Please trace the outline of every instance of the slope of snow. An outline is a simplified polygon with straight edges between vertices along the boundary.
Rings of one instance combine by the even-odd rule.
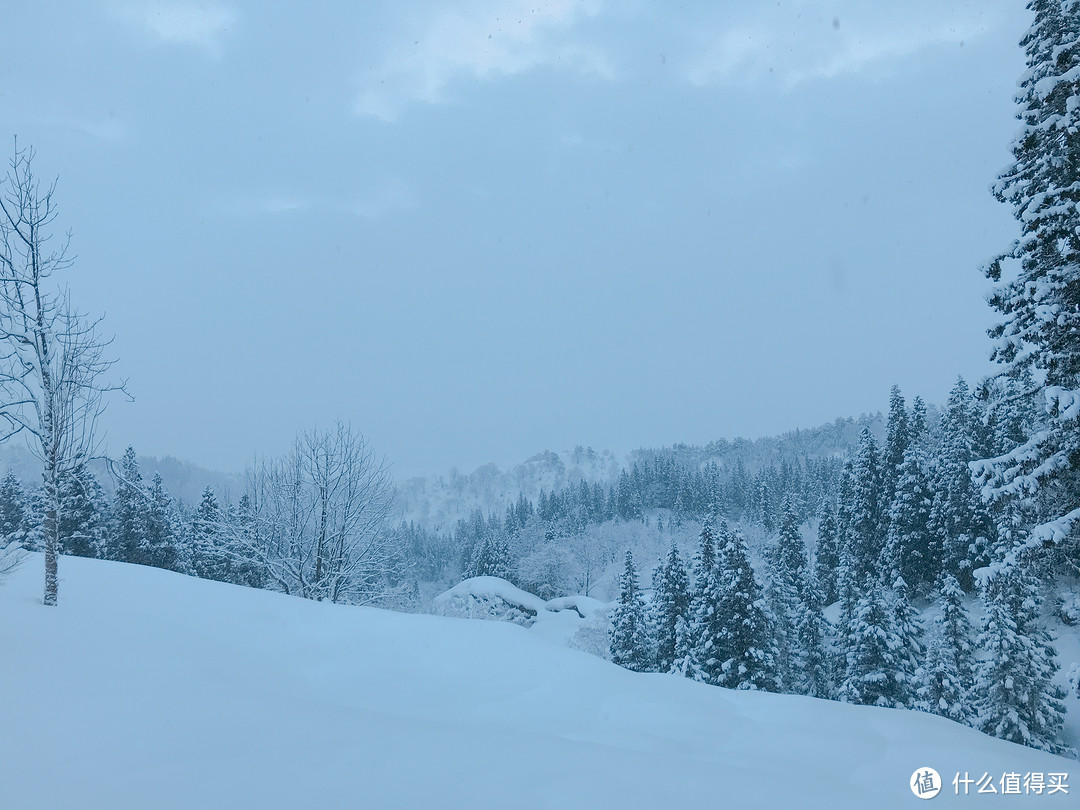
[[[63,558],[60,608],[40,606],[41,558],[33,555],[0,589],[0,805],[11,810],[156,808],[555,808],[770,807],[783,808],[910,807],[918,803],[907,784],[916,767],[933,766],[951,783],[953,773],[1068,772],[1074,762],[994,740],[945,720],[926,715],[708,687],[673,676],[633,674],[589,655],[559,647],[516,625],[319,604],[124,564]],[[1068,795],[1001,798],[1010,806],[1067,807],[1080,791],[1080,783]],[[935,803],[981,802],[983,797],[954,797],[949,783]]]

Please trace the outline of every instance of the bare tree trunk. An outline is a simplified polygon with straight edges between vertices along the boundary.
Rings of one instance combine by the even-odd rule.
[[[59,527],[64,512],[59,492],[62,481],[96,452],[94,428],[103,407],[101,399],[105,392],[124,388],[101,383],[100,377],[114,364],[102,355],[107,344],[94,333],[99,321],[88,321],[72,309],[65,289],[51,280],[53,272],[69,268],[73,262],[67,255],[67,241],[51,253],[47,247],[51,237],[47,230],[57,216],[52,197],[55,184],[42,191],[32,171],[33,151],[16,149],[7,174],[0,184],[0,418],[7,429],[0,441],[22,434],[29,438],[28,444],[43,465],[45,497],[44,533],[45,567],[44,604],[54,606],[58,600]]]
[[[320,518],[316,551],[316,565],[314,579],[316,585],[321,583],[323,576],[324,558],[328,519],[328,497],[327,488],[324,484],[319,486]]]
[[[48,509],[44,517],[44,524],[45,540],[44,544],[45,564],[45,576],[43,604],[47,606],[56,606],[58,602],[58,564],[59,550],[58,517],[56,509]]]

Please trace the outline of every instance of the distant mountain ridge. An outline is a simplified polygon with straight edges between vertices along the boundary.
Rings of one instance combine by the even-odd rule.
[[[160,474],[167,490],[172,496],[188,505],[197,505],[206,487],[210,486],[219,497],[226,495],[234,499],[244,490],[244,475],[236,473],[227,473],[211,470],[192,462],[169,456],[158,458],[150,456],[137,456],[143,481],[149,483],[155,474]],[[29,450],[20,442],[11,442],[0,446],[0,476],[10,470],[29,488],[40,483],[41,465]],[[98,460],[89,464],[92,472],[106,494],[111,497],[116,487],[116,482],[105,461]]]
[[[582,481],[607,485],[616,481],[621,471],[663,455],[673,458],[680,467],[693,468],[713,462],[726,471],[741,462],[751,475],[763,467],[803,458],[823,458],[851,453],[864,426],[880,439],[884,436],[885,420],[880,412],[852,418],[839,418],[822,426],[753,439],[720,439],[701,446],[678,443],[668,447],[638,449],[621,458],[613,452],[580,445],[569,451],[543,451],[506,470],[488,463],[467,474],[453,468],[445,474],[415,477],[399,482],[397,518],[434,531],[449,531],[476,509],[500,514],[522,495],[535,502],[542,489],[548,493]],[[189,505],[196,505],[207,485],[221,498],[234,501],[244,489],[244,474],[212,470],[174,456],[138,456],[140,469],[145,482],[159,473],[171,495]],[[0,474],[11,469],[28,487],[38,483],[41,466],[21,442],[0,445]],[[90,465],[106,493],[111,496],[116,484],[104,461]],[[930,425],[936,424],[938,410],[930,408]]]
[[[545,451],[505,471],[493,464],[484,465],[466,475],[453,468],[448,474],[412,478],[398,484],[399,510],[402,521],[413,522],[430,531],[451,531],[459,520],[466,519],[476,508],[488,513],[501,514],[523,494],[527,500],[536,501],[541,491],[551,492],[579,482],[613,484],[623,469],[650,462],[658,456],[672,457],[680,467],[696,468],[712,462],[726,471],[741,463],[751,475],[765,467],[806,458],[814,459],[847,455],[853,452],[862,429],[867,428],[880,440],[885,436],[885,418],[878,412],[854,418],[841,418],[814,428],[793,430],[779,435],[754,439],[720,439],[701,446],[677,444],[670,447],[637,449],[621,460],[611,451],[579,446],[572,451],[562,452]],[[938,413],[935,409],[930,416],[936,420]]]

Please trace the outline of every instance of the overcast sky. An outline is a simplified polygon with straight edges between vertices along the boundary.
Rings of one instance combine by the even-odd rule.
[[[1020,0],[670,3],[598,0],[357,3],[231,2],[43,2],[6,4],[0,29],[0,134],[36,148],[38,174],[59,177],[57,197],[78,258],[70,283],[80,308],[103,313],[135,402],[113,404],[106,420],[110,451],[179,456],[221,470],[240,470],[253,453],[281,452],[301,429],[346,418],[387,455],[398,477],[520,461],[537,451],[585,445],[615,449],[768,434],[885,408],[890,384],[941,402],[958,372],[976,379],[988,370],[986,282],[978,268],[1016,234],[1009,212],[987,190],[1008,159],[1027,15]]]

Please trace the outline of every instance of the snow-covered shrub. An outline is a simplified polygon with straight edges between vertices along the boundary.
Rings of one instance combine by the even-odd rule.
[[[612,629],[612,624],[606,610],[601,609],[592,613],[583,621],[578,629],[567,642],[568,647],[597,656],[606,660],[610,660],[610,640]]]

